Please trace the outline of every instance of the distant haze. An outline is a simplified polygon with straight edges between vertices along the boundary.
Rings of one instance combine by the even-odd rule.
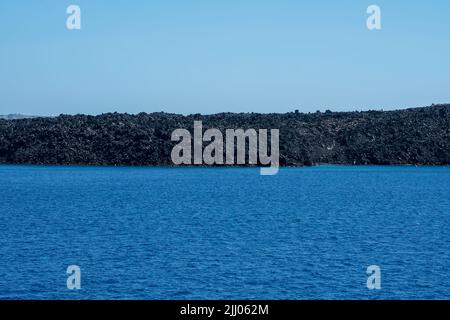
[[[17,119],[34,118],[38,116],[33,116],[18,114],[10,114],[8,115],[0,115],[0,119],[14,120]]]

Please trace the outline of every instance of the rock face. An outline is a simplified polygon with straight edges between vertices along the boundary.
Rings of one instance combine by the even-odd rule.
[[[312,165],[321,163],[340,164],[393,164],[450,165],[450,105],[434,105],[430,107],[392,111],[342,112],[336,113],[332,112],[305,114],[296,112],[283,114],[227,113],[211,115],[191,115],[187,116],[163,113],[142,113],[135,115],[110,113],[97,116],[77,115],[73,116],[63,115],[52,118],[38,118],[14,120],[0,120],[0,163],[107,165],[172,165],[170,154],[176,142],[171,142],[171,135],[174,129],[185,128],[192,132],[194,120],[201,120],[205,131],[209,128],[228,129],[280,129],[280,165],[285,166]]]

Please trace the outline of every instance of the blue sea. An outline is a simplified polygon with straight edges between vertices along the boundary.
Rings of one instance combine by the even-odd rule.
[[[323,166],[307,168],[282,168],[277,176],[260,176],[258,168],[176,168],[23,166],[1,165],[0,173],[0,299],[450,299],[450,167],[360,166]],[[68,265],[78,265],[81,271],[81,290],[69,290],[66,285]],[[379,265],[381,289],[368,290],[367,285],[367,266]]]

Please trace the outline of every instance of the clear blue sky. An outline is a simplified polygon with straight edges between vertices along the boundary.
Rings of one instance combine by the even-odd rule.
[[[344,0],[340,1],[230,0],[129,1],[121,0],[39,0],[1,0],[0,5],[0,114],[15,113],[49,115],[83,113],[96,114],[113,111],[134,113],[160,111],[181,113],[252,112],[283,112],[298,109],[305,112],[328,109],[338,110],[392,109],[450,102],[450,0],[423,1],[395,0],[378,1]],[[66,30],[66,7],[75,3],[81,7],[82,28],[79,32]],[[366,27],[366,9],[373,3],[382,8],[382,31],[369,31]]]

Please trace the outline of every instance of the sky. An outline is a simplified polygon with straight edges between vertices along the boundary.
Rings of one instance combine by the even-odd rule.
[[[304,113],[322,110],[344,111],[378,109],[388,110],[450,102],[450,0],[422,1],[400,0],[318,0],[314,1],[286,0],[163,0],[157,1],[107,0],[0,0],[0,114],[19,113],[31,115],[96,114],[115,111],[132,113],[161,111],[181,114],[231,112],[288,112],[297,109]],[[67,30],[67,7],[73,3],[81,8],[81,30]],[[367,30],[367,7],[373,4],[381,8],[381,30]]]

